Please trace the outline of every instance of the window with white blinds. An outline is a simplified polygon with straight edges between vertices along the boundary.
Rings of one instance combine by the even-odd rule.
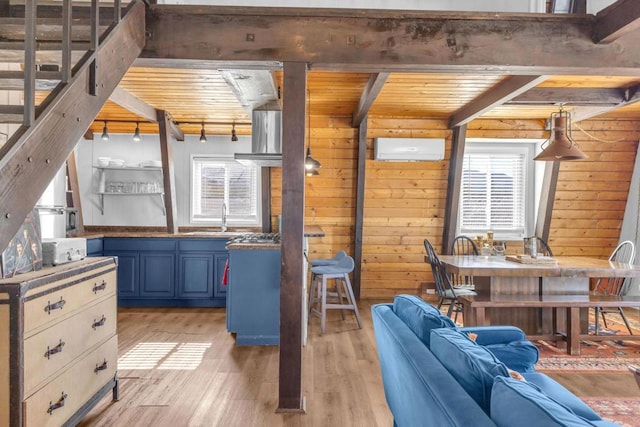
[[[507,237],[523,237],[533,216],[534,197],[533,193],[532,158],[530,147],[522,145],[510,145],[498,144],[467,145],[463,162],[462,181],[460,197],[459,233],[469,235],[482,234],[489,230],[493,231],[496,236]]]
[[[194,157],[192,161],[191,210],[191,222],[204,222],[221,223],[223,202],[226,207],[227,225],[234,226],[259,225],[260,221],[259,203],[260,197],[260,169],[255,166],[248,166],[242,165],[233,160],[221,159],[206,157]]]

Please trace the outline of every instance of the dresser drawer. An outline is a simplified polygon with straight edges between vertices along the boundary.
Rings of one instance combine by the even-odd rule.
[[[111,296],[77,313],[30,337],[24,341],[24,397],[30,396],[43,382],[87,351],[116,334],[117,306],[116,297],[113,293]]]
[[[24,332],[26,337],[35,333],[62,319],[72,315],[75,311],[80,310],[111,294],[115,294],[117,289],[116,271],[111,265],[104,269],[111,269],[112,271],[106,272],[98,270],[89,272],[82,277],[77,276],[56,282],[49,286],[35,289],[26,294],[24,308]]]
[[[111,339],[75,363],[30,397],[23,402],[24,425],[29,426],[60,426],[69,418],[110,380],[115,376],[117,361],[117,336],[113,336]]]

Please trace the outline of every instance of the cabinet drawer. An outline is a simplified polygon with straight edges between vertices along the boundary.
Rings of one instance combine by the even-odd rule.
[[[46,426],[60,426],[69,418],[103,386],[115,376],[117,364],[117,336],[113,336],[111,339],[75,363],[30,397],[23,402],[23,410],[25,425],[41,427]],[[55,409],[52,407],[58,403],[62,403],[61,396],[65,396],[63,405]]]
[[[109,298],[95,304],[30,337],[24,341],[24,397],[30,396],[43,382],[77,358],[87,350],[91,349],[116,333],[117,309],[116,297],[113,293]]]
[[[39,288],[35,289],[26,296],[24,307],[24,332],[27,337],[60,320],[74,314],[74,312],[94,303],[116,292],[116,270],[106,272],[90,272],[84,277],[61,280],[44,289]]]

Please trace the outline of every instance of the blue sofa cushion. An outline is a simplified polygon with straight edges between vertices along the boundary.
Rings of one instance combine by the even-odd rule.
[[[577,426],[592,426],[596,425],[576,414],[568,408],[545,394],[529,383],[506,377],[496,377],[491,394],[491,419],[500,427],[511,427],[519,425],[526,425],[530,427]]]
[[[394,298],[393,309],[395,313],[419,338],[425,345],[429,346],[430,342],[430,333],[432,329],[441,328],[452,328],[456,326],[452,320],[445,316],[437,309],[416,296],[408,295],[399,295]]]
[[[533,385],[552,399],[571,409],[577,415],[588,420],[596,421],[602,418],[585,403],[563,386],[551,378],[544,374],[535,372],[531,373],[522,373],[527,382]]]
[[[485,345],[485,347],[507,366],[512,369],[521,372],[533,372],[535,363],[537,362],[539,355],[538,349],[529,341],[523,340],[506,343]]]
[[[439,360],[465,390],[488,415],[490,411],[491,389],[495,376],[509,376],[507,367],[501,362],[490,351],[474,342],[465,334],[453,329],[444,328],[432,330],[430,349]]]

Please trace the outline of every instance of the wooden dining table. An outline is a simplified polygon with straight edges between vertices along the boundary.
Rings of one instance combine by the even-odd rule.
[[[595,278],[628,277],[640,277],[640,265],[627,264],[586,257],[568,257],[560,256],[554,257],[555,263],[531,264],[511,261],[502,256],[439,255],[439,257],[448,274],[454,274],[473,277],[476,293],[483,296],[498,296],[505,297],[510,295],[519,296],[528,295],[532,296],[549,295],[584,295],[590,293],[590,279]],[[553,333],[553,316],[558,315],[549,308],[520,308],[495,308],[486,310],[492,324],[511,324],[522,328],[527,334],[542,335]],[[581,321],[585,330],[588,323],[588,312],[585,308],[581,315]],[[563,322],[561,318],[556,324]]]

